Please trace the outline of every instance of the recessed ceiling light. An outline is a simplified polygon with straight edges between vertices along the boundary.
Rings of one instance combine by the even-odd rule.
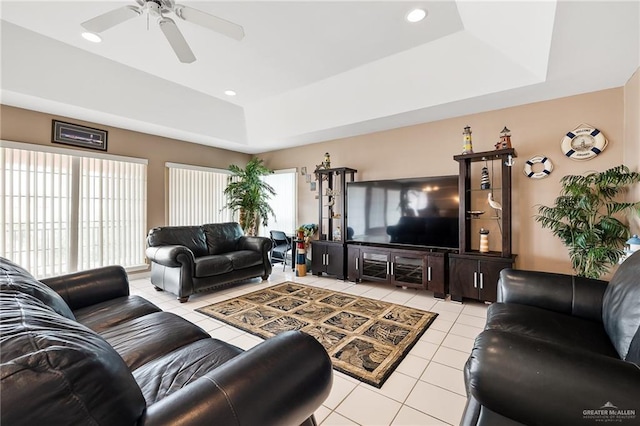
[[[406,20],[412,23],[418,22],[422,20],[426,17],[427,13],[425,10],[417,8],[409,12],[406,16]]]
[[[97,34],[89,32],[83,32],[82,35],[82,37],[89,41],[96,43],[98,43],[102,41],[101,37]]]
[[[224,94],[228,96],[236,96],[236,92],[232,90],[225,90]]]

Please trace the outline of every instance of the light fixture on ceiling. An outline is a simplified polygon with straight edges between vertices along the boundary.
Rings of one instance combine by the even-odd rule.
[[[235,91],[231,90],[225,90],[224,93],[225,95],[229,96],[233,97],[231,96],[236,96],[237,93]]]
[[[84,32],[81,34],[83,38],[91,42],[96,43],[100,43],[102,40],[100,36],[98,34],[90,32]]]
[[[426,17],[427,13],[424,9],[417,8],[412,10],[406,15],[406,20],[409,22],[414,23],[418,22],[422,20]]]

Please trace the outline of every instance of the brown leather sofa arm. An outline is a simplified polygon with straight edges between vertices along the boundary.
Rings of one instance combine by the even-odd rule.
[[[88,306],[112,299],[129,295],[129,285],[127,273],[121,266],[108,266],[95,269],[67,274],[40,280],[59,294],[72,310],[76,310]]]
[[[296,425],[305,424],[330,393],[332,381],[332,365],[324,347],[312,337],[300,331],[290,331],[271,338],[234,358],[213,371],[149,407],[140,424],[147,426],[170,425],[237,425],[255,426]]]
[[[602,322],[602,299],[608,282],[565,274],[509,269],[505,269],[501,271],[498,283],[498,302],[528,305]]]

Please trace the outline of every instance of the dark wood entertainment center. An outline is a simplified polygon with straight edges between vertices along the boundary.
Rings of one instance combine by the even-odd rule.
[[[394,245],[367,243],[348,243],[348,281],[358,282],[364,280],[382,282],[401,287],[416,288],[433,291],[436,298],[444,298],[446,294],[446,252],[434,249]]]
[[[516,256],[512,253],[511,214],[511,171],[512,161],[517,155],[513,148],[453,156],[459,164],[458,190],[459,200],[458,214],[459,236],[459,246],[457,250],[405,244],[349,241],[347,222],[347,182],[353,182],[356,170],[348,168],[323,169],[317,170],[319,198],[319,230],[320,240],[312,241],[312,272],[316,275],[327,274],[354,282],[365,280],[386,283],[399,287],[425,289],[433,292],[435,297],[444,299],[448,292],[452,300],[461,302],[464,297],[493,303],[497,298],[497,283],[501,269],[513,267]],[[480,229],[486,227],[500,230],[499,246],[487,252],[480,252],[477,237]],[[491,182],[488,188],[481,187],[479,172],[476,178],[472,176],[472,167],[474,163],[492,164]],[[487,196],[490,192],[502,210],[494,210],[488,205]],[[493,173],[493,164],[498,165],[499,175]],[[489,215],[477,214],[481,209],[490,211]]]
[[[353,181],[357,170],[349,168],[330,168],[316,170],[319,205],[318,215],[319,219],[318,228],[319,240],[311,241],[312,251],[312,260],[311,269],[313,274],[318,276],[324,274],[335,276],[339,279],[345,279],[346,275],[347,231],[346,219],[347,215],[346,208],[346,184]]]
[[[468,298],[494,303],[497,299],[497,283],[501,269],[513,267],[515,258],[512,252],[512,199],[511,195],[512,183],[511,175],[512,161],[517,155],[513,147],[491,151],[458,155],[453,157],[459,164],[459,252],[448,254],[449,272],[448,283],[452,301],[459,301]],[[493,226],[499,230],[501,235],[499,248],[483,253],[479,251],[479,244],[472,237],[478,234],[480,229],[486,226]],[[482,188],[480,182],[480,174],[471,175],[473,163],[483,163],[493,169],[496,163],[501,177],[491,176],[490,188]],[[488,193],[494,194],[494,200],[501,204],[501,210],[495,210],[486,203]],[[471,214],[485,209],[489,212],[488,216]],[[494,187],[494,183],[500,186]]]

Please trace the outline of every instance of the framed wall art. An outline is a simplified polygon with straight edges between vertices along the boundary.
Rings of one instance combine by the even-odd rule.
[[[107,139],[108,131],[55,120],[52,120],[52,142],[61,144],[70,145],[78,147],[107,151]]]

